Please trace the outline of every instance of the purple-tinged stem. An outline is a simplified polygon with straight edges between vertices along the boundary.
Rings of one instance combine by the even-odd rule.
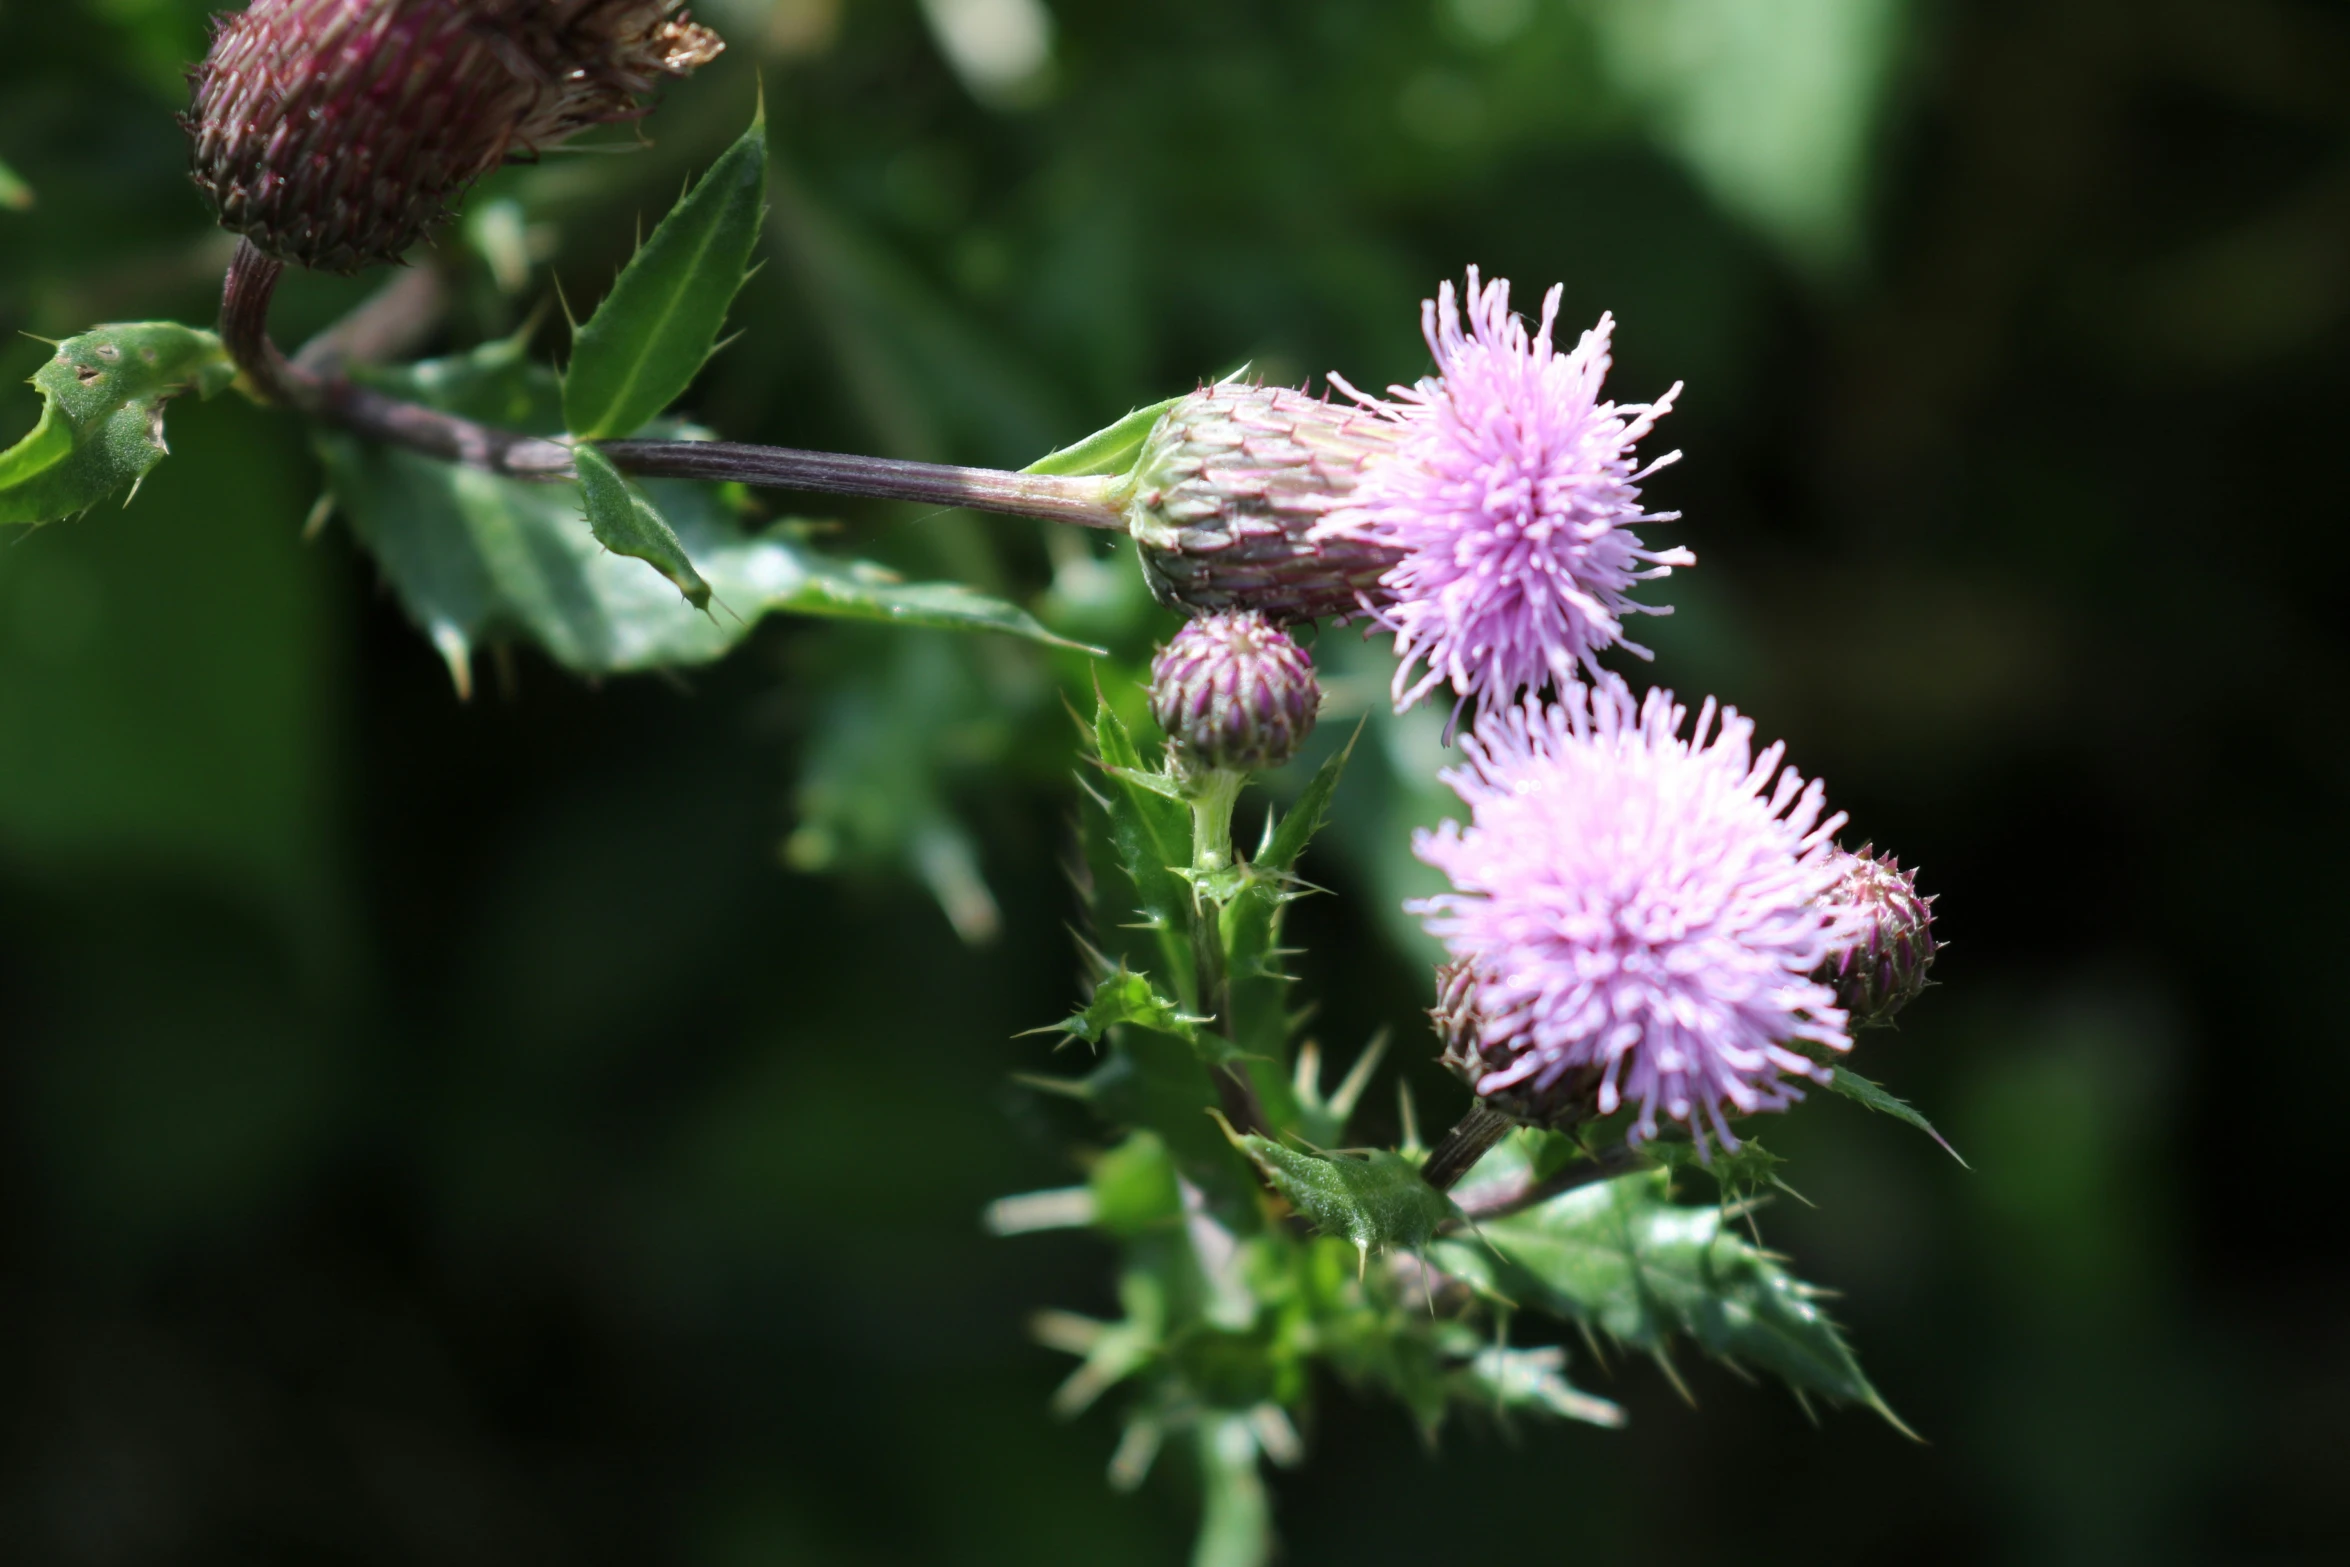
[[[1457,1204],[1470,1222],[1504,1218],[1540,1204],[1566,1192],[1642,1168],[1646,1161],[1631,1149],[1619,1146],[1606,1151],[1590,1162],[1572,1166],[1539,1180],[1525,1179],[1497,1189],[1482,1189]]]
[[[250,386],[267,399],[381,442],[515,479],[558,480],[574,475],[571,447],[563,442],[498,429],[378,392],[348,379],[331,353],[290,362],[268,335],[268,314],[284,265],[242,241],[225,278],[220,334]],[[597,443],[621,470],[635,475],[738,482],[758,486],[956,506],[1098,528],[1121,528],[1123,521],[1112,478],[1045,476],[725,442],[623,440]]]
[[[1513,1118],[1493,1109],[1482,1100],[1477,1100],[1431,1152],[1420,1170],[1426,1182],[1439,1192],[1446,1192],[1519,1122]]]

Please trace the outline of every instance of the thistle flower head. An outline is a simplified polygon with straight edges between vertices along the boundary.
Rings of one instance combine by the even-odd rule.
[[[1781,746],[1754,753],[1752,722],[1707,700],[1687,735],[1687,710],[1660,690],[1637,702],[1618,676],[1603,675],[1594,686],[1570,685],[1552,706],[1533,701],[1482,715],[1465,741],[1468,762],[1443,776],[1469,807],[1472,821],[1418,834],[1414,851],[1448,877],[1454,890],[1409,906],[1475,978],[1480,1095],[1507,1108],[1510,1096],[1542,1102],[1594,1071],[1599,1114],[1637,1105],[1633,1141],[1654,1136],[1660,1117],[1688,1124],[1702,1152],[1710,1137],[1735,1148],[1729,1117],[1784,1107],[1801,1096],[1790,1076],[1824,1079],[1825,1071],[1796,1047],[1850,1048],[1847,1020],[1830,987],[1813,977],[1845,933],[1847,919],[1823,901],[1838,874],[1821,787],[1781,768]]]
[[[1481,282],[1475,268],[1468,272],[1464,311],[1449,282],[1423,308],[1423,331],[1439,373],[1379,400],[1340,386],[1397,427],[1398,444],[1318,526],[1315,537],[1381,545],[1401,555],[1363,606],[1396,636],[1395,698],[1399,711],[1442,685],[1482,712],[1507,707],[1521,692],[1569,686],[1611,646],[1647,655],[1623,635],[1626,615],[1663,612],[1630,599],[1632,585],[1695,562],[1686,549],[1649,550],[1631,525],[1674,518],[1641,510],[1639,482],[1677,453],[1640,468],[1631,450],[1672,404],[1678,385],[1650,405],[1601,401],[1614,322],[1607,315],[1566,354],[1552,343],[1562,291],[1551,289],[1534,332],[1510,311],[1507,281]]]
[[[1198,389],[1161,416],[1128,480],[1127,522],[1137,541],[1146,578],[1159,601],[1194,616],[1244,608],[1284,622],[1355,613],[1400,556],[1372,539],[1315,535],[1315,525],[1354,488],[1368,466],[1394,446],[1397,433],[1391,422],[1360,408],[1288,388],[1222,381]]]
[[[1836,853],[1837,876],[1826,901],[1846,917],[1845,934],[1817,976],[1835,988],[1839,1005],[1848,1010],[1854,1030],[1887,1023],[1925,988],[1938,949],[1932,926],[1932,898],[1919,896],[1914,876],[1890,856],[1880,858],[1869,844],[1856,853]]]
[[[1179,759],[1192,766],[1238,772],[1265,770],[1285,763],[1314,726],[1322,697],[1310,657],[1285,631],[1254,611],[1209,615],[1190,621],[1155,658],[1150,691],[1153,712]]]
[[[276,258],[338,273],[399,259],[476,179],[508,158],[527,158],[588,127],[641,116],[644,96],[664,77],[681,77],[717,56],[724,43],[680,12],[679,0],[256,0],[244,11],[221,18],[207,59],[192,74],[195,101],[184,122],[193,142],[191,172],[225,226]]]

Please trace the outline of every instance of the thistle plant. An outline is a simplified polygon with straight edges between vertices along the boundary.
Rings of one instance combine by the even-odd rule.
[[[1433,373],[1383,396],[1216,380],[1135,412],[1015,473],[726,442],[677,415],[756,254],[766,186],[766,126],[758,117],[653,230],[573,336],[560,375],[511,339],[420,364],[386,363],[376,349],[414,334],[406,283],[290,356],[270,337],[270,302],[286,265],[341,271],[401,258],[491,166],[648,111],[650,91],[716,56],[723,43],[673,4],[642,0],[262,0],[221,25],[188,114],[195,183],[239,236],[217,332],[165,322],[99,326],[56,345],[37,428],[0,456],[0,523],[42,525],[131,490],[163,458],[167,402],[236,388],[304,423],[340,513],[465,692],[481,644],[523,641],[583,675],[686,666],[724,655],[766,611],[953,628],[1095,655],[1081,761],[1081,983],[1028,1082],[1071,1103],[1078,1185],[1002,1199],[986,1218],[1001,1235],[1084,1227],[1117,1253],[1117,1319],[1041,1310],[1035,1336],[1079,1361],[1052,1403],[1064,1417],[1115,1404],[1114,1485],[1140,1485],[1170,1450],[1202,1494],[1201,1567],[1263,1563],[1274,1536],[1260,1465],[1302,1462],[1323,1376],[1391,1396],[1432,1437],[1454,1417],[1622,1423],[1620,1408],[1590,1390],[1587,1346],[1611,1341],[1663,1359],[1684,1341],[1822,1399],[1890,1412],[1811,1288],[1752,1235],[1770,1121],[1818,1087],[1931,1131],[1917,1111],[1845,1066],[1860,1031],[1917,999],[1936,951],[1930,901],[1894,860],[1835,843],[1846,818],[1740,712],[1631,686],[1616,668],[1639,585],[1695,563],[1686,548],[1650,548],[1641,485],[1667,461],[1635,455],[1678,388],[1640,404],[1606,399],[1612,318],[1559,350],[1560,289],[1530,326],[1477,271],[1421,305]],[[1395,705],[1451,694],[1462,761],[1442,774],[1466,813],[1412,844],[1451,888],[1411,907],[1449,957],[1427,980],[1430,1027],[1397,1048],[1441,1060],[1470,1093],[1456,1125],[1429,1143],[1408,1100],[1394,1146],[1372,1146],[1361,1114],[1386,1048],[1372,1041],[1334,1074],[1309,1036],[1284,926],[1355,745],[1341,739],[1303,781],[1285,774],[1322,717],[1315,623],[1355,621],[1393,636]],[[1124,536],[1150,593],[1183,618],[1144,678],[1057,631],[1035,607],[951,581],[913,582],[745,521],[754,486],[965,506]]]

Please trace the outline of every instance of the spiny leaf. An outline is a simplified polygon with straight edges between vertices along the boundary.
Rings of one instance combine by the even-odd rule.
[[[1050,1031],[1081,1038],[1089,1043],[1100,1043],[1112,1027],[1130,1023],[1183,1039],[1192,1036],[1195,1020],[1184,1015],[1174,1004],[1157,993],[1146,975],[1122,968],[1100,981],[1087,1008],[1055,1025]]]
[[[1360,725],[1343,747],[1323,764],[1289,811],[1271,830],[1253,861],[1259,868],[1285,875],[1293,872],[1306,847],[1326,822],[1332,798],[1361,733]]]
[[[1133,466],[1150,433],[1169,408],[1183,399],[1177,396],[1133,411],[1108,427],[1045,456],[1022,471],[1033,474],[1078,477],[1124,474]]]
[[[571,434],[604,440],[632,434],[665,411],[686,389],[715,348],[728,308],[746,278],[765,210],[767,140],[763,105],[746,132],[679,201],[632,258],[594,315],[575,333],[573,357],[563,382],[563,419]]]
[[[367,442],[347,432],[322,427],[313,434],[336,506],[374,555],[410,614],[439,648],[462,686],[474,646],[489,639],[519,638],[534,642],[565,667],[591,674],[705,663],[727,653],[765,612],[776,611],[953,629],[1001,631],[1054,645],[1068,646],[1017,607],[950,583],[905,583],[878,567],[820,556],[784,526],[748,536],[737,522],[734,493],[720,486],[673,480],[646,480],[642,490],[729,614],[713,618],[696,611],[642,564],[609,553],[581,526],[582,495],[574,485],[510,480]],[[434,407],[529,433],[551,433],[559,424],[556,381],[510,340],[445,360],[364,373],[371,385]]]
[[[1835,1091],[1873,1110],[1892,1116],[1929,1136],[1965,1168],[1966,1162],[1928,1120],[1909,1103],[1892,1094],[1877,1083],[1837,1065],[1829,1086]]]
[[[0,524],[35,525],[78,514],[141,480],[168,453],[163,430],[164,403],[190,389],[207,398],[230,383],[235,372],[215,334],[167,322],[104,325],[58,344],[56,354],[30,378],[44,396],[44,412],[32,431],[0,455]]]
[[[1224,942],[1234,1038],[1241,1052],[1270,1060],[1281,1059],[1287,1047],[1292,1023],[1286,1000],[1289,982],[1279,946],[1283,906],[1298,895],[1293,871],[1308,843],[1326,817],[1329,804],[1354,745],[1351,740],[1319,769],[1289,813],[1269,828],[1254,860],[1235,867],[1239,885],[1217,912],[1216,936]]]
[[[1255,1163],[1267,1180],[1323,1233],[1350,1240],[1360,1251],[1423,1248],[1435,1237],[1438,1227],[1455,1213],[1452,1202],[1421,1178],[1417,1165],[1397,1153],[1382,1150],[1365,1155],[1324,1156],[1294,1149],[1254,1134],[1240,1134],[1226,1129],[1234,1144]]]
[[[1495,1409],[1524,1411],[1614,1428],[1625,1425],[1625,1414],[1618,1405],[1577,1389],[1564,1378],[1565,1352],[1554,1345],[1530,1349],[1512,1349],[1496,1345],[1480,1349],[1456,1375],[1460,1381],[1457,1397]]]
[[[1630,1347],[1662,1355],[1676,1334],[1687,1334],[1713,1355],[1770,1371],[1800,1390],[1866,1404],[1899,1426],[1810,1289],[1793,1278],[1778,1261],[1740,1235],[1719,1205],[1679,1206],[1670,1201],[1669,1171],[1644,1171],[1577,1189],[1521,1214],[1481,1224],[1477,1238],[1446,1238],[1431,1249],[1434,1264],[1486,1292],[1524,1307],[1541,1307],[1606,1332]]]
[[[1106,781],[1101,798],[1110,819],[1112,844],[1119,863],[1132,885],[1145,923],[1154,932],[1165,971],[1187,1009],[1197,1011],[1196,970],[1191,942],[1192,891],[1180,871],[1192,861],[1190,811],[1185,804],[1137,781],[1145,772],[1130,733],[1106,699],[1098,705],[1092,740]]]
[[[584,443],[577,448],[574,461],[592,535],[611,552],[645,561],[673,584],[696,611],[707,611],[712,589],[694,567],[671,527],[640,490],[629,485],[602,452]]]

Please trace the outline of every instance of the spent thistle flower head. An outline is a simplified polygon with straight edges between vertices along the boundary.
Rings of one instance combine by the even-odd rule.
[[[1938,949],[1932,926],[1932,897],[1920,897],[1913,872],[1904,871],[1894,856],[1879,857],[1869,844],[1856,853],[1838,852],[1834,859],[1839,875],[1825,897],[1830,905],[1846,916],[1845,935],[1817,976],[1833,987],[1855,1030],[1887,1023],[1924,990]]]
[[[1591,1065],[1536,1082],[1525,1077],[1510,1083],[1496,1083],[1488,1093],[1479,1086],[1509,1068],[1528,1046],[1518,1037],[1523,1018],[1488,1020],[1480,1009],[1477,973],[1470,963],[1455,959],[1436,969],[1437,1004],[1428,1012],[1443,1048],[1441,1063],[1492,1108],[1518,1121],[1566,1130],[1592,1117],[1602,1070]]]
[[[192,74],[194,105],[183,121],[193,141],[191,171],[224,225],[273,257],[336,273],[394,261],[446,215],[450,202],[501,161],[534,155],[589,127],[638,117],[661,78],[685,76],[724,49],[719,36],[682,15],[678,0],[255,0],[246,10],[220,18],[208,57]]]
[[[1362,606],[1396,636],[1395,698],[1399,711],[1443,685],[1480,711],[1506,707],[1520,692],[1565,687],[1598,668],[1597,655],[1616,645],[1646,657],[1623,633],[1626,615],[1668,612],[1633,602],[1629,589],[1696,560],[1686,549],[1649,550],[1631,525],[1675,518],[1642,510],[1638,484],[1678,453],[1641,467],[1631,451],[1671,406],[1679,385],[1647,405],[1601,401],[1614,321],[1606,315],[1567,353],[1552,343],[1562,290],[1548,292],[1535,330],[1510,311],[1507,280],[1484,281],[1470,268],[1464,301],[1446,283],[1423,307],[1423,331],[1439,373],[1380,400],[1333,382],[1396,426],[1399,440],[1315,529],[1315,538],[1383,546],[1401,556]]]
[[[1220,381],[1184,397],[1157,422],[1129,479],[1126,514],[1149,584],[1158,600],[1191,615],[1246,608],[1283,622],[1353,614],[1400,557],[1397,551],[1370,539],[1316,536],[1315,525],[1353,489],[1368,465],[1395,446],[1394,424],[1369,411],[1289,388]]]
[[[1150,693],[1152,711],[1179,759],[1191,766],[1234,772],[1263,771],[1286,762],[1313,728],[1322,696],[1310,658],[1287,632],[1253,611],[1206,615],[1187,623],[1154,660]]]
[[[1821,786],[1781,768],[1782,746],[1754,753],[1751,721],[1708,700],[1686,736],[1687,710],[1661,690],[1639,701],[1610,673],[1591,686],[1569,685],[1557,704],[1526,703],[1481,715],[1464,743],[1468,761],[1443,776],[1471,810],[1471,821],[1417,834],[1414,851],[1445,874],[1455,890],[1409,905],[1476,981],[1478,1094],[1503,1108],[1582,1092],[1573,1079],[1595,1070],[1598,1114],[1635,1104],[1634,1142],[1655,1135],[1660,1117],[1687,1124],[1702,1152],[1710,1137],[1735,1148],[1729,1117],[1784,1107],[1802,1096],[1790,1078],[1827,1075],[1797,1047],[1849,1049],[1848,1023],[1832,989],[1814,976],[1845,934],[1847,918],[1825,902],[1839,872]]]

